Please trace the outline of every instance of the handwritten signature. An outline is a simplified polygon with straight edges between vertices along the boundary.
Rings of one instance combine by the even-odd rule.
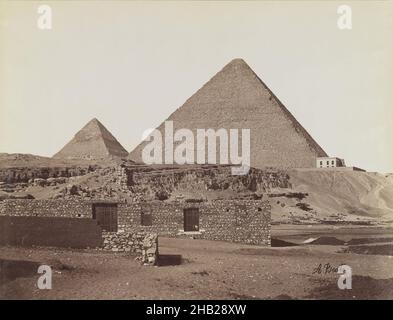
[[[329,263],[324,264],[320,263],[317,267],[314,268],[312,274],[325,274],[338,273],[338,265],[337,267],[333,266]]]

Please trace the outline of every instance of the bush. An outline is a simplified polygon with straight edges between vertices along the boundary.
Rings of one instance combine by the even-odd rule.
[[[169,193],[163,190],[159,190],[161,191],[157,191],[155,194],[156,199],[160,200],[161,201],[167,200],[169,197],[170,196]]]

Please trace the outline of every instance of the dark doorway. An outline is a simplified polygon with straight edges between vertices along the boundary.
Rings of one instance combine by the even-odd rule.
[[[188,209],[184,209],[184,230],[185,232],[190,231],[199,231],[199,209],[197,208],[186,208]]]
[[[117,204],[113,203],[96,203],[94,204],[93,205],[93,219],[97,220],[98,223],[102,229],[102,230],[110,232],[117,232],[118,226],[117,208]]]

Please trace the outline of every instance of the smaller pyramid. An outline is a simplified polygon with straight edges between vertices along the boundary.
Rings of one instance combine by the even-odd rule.
[[[101,122],[94,118],[89,122],[75,135],[73,139],[69,142],[57,153],[52,157],[59,159],[100,159],[113,156],[118,157],[125,157],[129,154],[116,139],[104,126]]]

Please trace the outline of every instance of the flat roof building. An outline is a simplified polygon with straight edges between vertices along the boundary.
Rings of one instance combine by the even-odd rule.
[[[336,157],[317,157],[316,160],[316,167],[319,168],[345,167],[346,166],[344,160]]]

